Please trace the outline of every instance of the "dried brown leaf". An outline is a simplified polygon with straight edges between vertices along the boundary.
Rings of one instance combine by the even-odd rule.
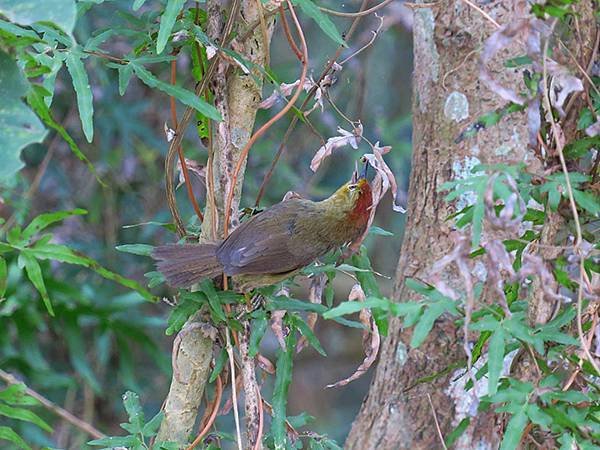
[[[308,296],[310,303],[317,304],[321,304],[322,302],[323,292],[326,284],[327,278],[323,272],[315,275],[311,280],[309,291],[309,296]],[[318,317],[318,313],[309,313],[307,316],[306,322],[311,331],[313,331]],[[306,347],[308,342],[306,336],[301,336],[296,346],[296,352],[298,353]]]
[[[365,352],[365,357],[363,361],[352,375],[335,383],[327,385],[327,388],[331,388],[343,386],[359,378],[372,366],[376,359],[378,354],[380,343],[380,335],[376,324],[369,309],[366,308],[361,310],[359,317],[361,322],[365,327],[363,334],[363,348]],[[354,301],[364,301],[366,297],[359,283],[353,286],[349,296],[349,300]]]
[[[286,97],[292,94],[297,86],[298,86],[301,80],[297,80],[292,83],[281,83],[279,87],[274,90],[271,95],[262,101],[258,106],[259,109],[268,109],[275,105],[282,97]],[[309,91],[313,86],[315,82],[311,79],[307,78],[304,82],[303,89],[305,91]]]
[[[185,162],[188,169],[188,172],[194,174],[204,185],[206,182],[206,167],[193,160],[185,158]],[[179,158],[177,161],[178,181],[176,188],[177,189],[185,183],[185,179]]]
[[[563,105],[569,95],[574,92],[578,92],[584,89],[582,81],[578,78],[570,74],[566,68],[560,67],[559,69],[554,71],[550,86],[550,101],[552,105],[559,113],[561,117],[565,117],[565,112],[563,109]]]
[[[362,137],[363,127],[360,123],[350,132],[340,127],[336,128],[339,135],[329,138],[324,146],[320,147],[314,156],[310,164],[310,168],[314,173],[318,169],[323,160],[331,155],[333,150],[350,144],[355,149],[357,149]]]

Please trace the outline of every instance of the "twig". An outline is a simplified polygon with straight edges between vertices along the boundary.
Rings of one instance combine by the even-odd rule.
[[[216,418],[219,409],[222,396],[223,387],[221,377],[219,374],[216,381],[216,391],[212,409],[211,413],[206,423],[198,434],[194,440],[185,450],[193,450],[195,446],[199,444],[203,438],[208,432],[210,428],[213,424]]]
[[[241,435],[239,414],[237,402],[237,391],[235,379],[235,364],[233,350],[231,343],[231,339],[229,335],[229,329],[226,328],[225,332],[226,338],[226,347],[229,359],[230,368],[231,374],[232,398],[234,413],[235,424],[236,428],[237,442],[238,450],[242,450],[242,444]]]
[[[322,7],[319,8],[321,11],[331,15],[342,17],[351,18],[361,17],[375,12],[384,7],[394,0],[385,0],[380,3],[366,10],[360,10],[356,12],[352,13],[338,11]]]
[[[427,397],[431,408],[435,424],[437,432],[444,450],[447,450],[447,448],[438,420],[436,412],[429,393],[427,393]]]
[[[257,392],[258,402],[259,414],[259,418],[258,431],[255,445],[253,450],[259,450],[261,446],[264,425],[264,421],[263,402],[259,386],[256,386]]]
[[[40,402],[44,407],[63,419],[70,423],[74,426],[96,439],[100,439],[106,437],[106,435],[96,429],[93,425],[82,420],[63,408],[55,404],[40,394],[29,387],[25,386],[25,393]],[[13,375],[0,369],[0,378],[8,384],[21,384],[21,382]]]
[[[364,45],[359,49],[343,60],[338,64],[343,65],[350,60],[362,52],[373,44],[375,40],[378,36],[383,26],[384,20],[383,16],[375,15],[380,21],[379,25],[376,30],[371,30],[372,36],[370,40]]]
[[[265,48],[265,64],[264,62],[265,67],[270,67],[270,41],[268,37],[268,33],[265,15],[265,10],[261,1],[262,0],[255,0],[259,16],[259,21],[261,29],[261,33],[263,38],[263,44]]]
[[[127,64],[130,62],[129,61],[123,58],[116,57],[112,55],[105,53],[94,51],[87,50],[83,50],[83,54],[84,53],[95,56],[122,64]]]
[[[190,178],[186,160],[185,159],[182,146],[180,144],[177,148],[179,159],[189,199],[197,216],[202,223],[203,219],[203,215],[197,202],[194,194],[192,184]],[[177,118],[176,105],[174,96],[170,96],[170,106],[171,118],[174,129],[177,129]],[[172,60],[171,62],[170,81],[172,85],[176,86],[176,60]]]
[[[542,76],[543,90],[543,99],[554,137],[563,173],[565,178],[570,207],[573,217],[575,225],[576,235],[573,251],[579,258],[579,277],[577,301],[577,326],[579,338],[583,351],[588,360],[599,375],[600,369],[591,354],[583,333],[582,316],[583,292],[583,279],[585,270],[584,265],[584,256],[581,248],[582,240],[582,233],[580,221],[574,197],[567,166],[563,150],[563,144],[560,138],[560,131],[554,119],[548,92],[547,69],[547,55],[549,43],[549,36],[544,43],[544,48],[542,53],[543,63],[543,72]],[[552,32],[557,22],[555,19],[551,26]]]
[[[181,144],[184,133],[192,118],[194,109],[188,106],[184,112],[182,118],[175,131],[175,135],[170,144],[165,161],[165,186],[168,206],[173,217],[177,231],[180,237],[184,237],[186,233],[184,225],[177,208],[173,183],[174,160],[177,153],[177,149]],[[233,0],[231,5],[229,15],[222,36],[223,47],[228,47],[231,41],[230,35],[238,15],[241,0]],[[220,51],[211,61],[201,81],[195,89],[195,94],[198,96],[202,95],[207,88],[216,70],[221,55]]]
[[[286,0],[288,4],[289,10],[300,38],[303,56],[301,61],[302,65],[302,70],[298,87],[287,105],[255,132],[245,145],[241,152],[236,166],[232,174],[231,186],[227,197],[224,222],[223,226],[224,232],[224,237],[228,236],[229,221],[233,199],[234,192],[237,178],[252,146],[257,140],[263,134],[277,121],[286,114],[289,109],[293,106],[303,89],[304,82],[306,78],[308,69],[308,51],[306,41],[301,26],[292,6],[290,0]]]
[[[260,448],[262,431],[258,429],[261,427],[260,409],[260,389],[256,377],[254,358],[249,356],[250,324],[247,319],[242,322],[243,329],[239,335],[239,354],[241,359],[240,366],[245,397],[245,416],[247,441],[247,447]]]
[[[255,206],[258,207],[263,196],[267,185],[273,175],[275,167],[280,158],[293,131],[299,119],[298,115],[294,115],[291,120],[269,169],[263,178],[257,197],[255,201]],[[321,82],[328,75],[334,64],[340,56],[342,52],[346,47],[340,45],[333,56],[326,65],[320,76],[308,93],[305,99],[299,108],[302,112],[317,91]],[[349,41],[351,37],[354,33],[361,19],[361,16],[357,16],[352,23],[348,31],[345,35],[345,41]],[[366,7],[369,0],[363,0],[360,9],[362,12]]]
[[[302,53],[295,42],[291,34],[286,16],[285,15],[285,10],[282,3],[279,7],[279,14],[281,18],[283,30],[290,47],[300,61],[302,57]]]
[[[475,4],[470,0],[461,0],[472,8],[476,10],[498,29],[502,26],[496,21],[487,13],[477,5]]]

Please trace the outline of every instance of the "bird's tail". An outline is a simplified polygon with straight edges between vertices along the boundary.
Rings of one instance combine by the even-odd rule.
[[[207,278],[212,278],[223,272],[223,267],[218,261],[216,256],[217,244],[170,244],[162,246],[156,247],[151,256],[158,261],[156,265],[158,270],[165,276],[167,283],[173,287],[188,287],[195,283]]]

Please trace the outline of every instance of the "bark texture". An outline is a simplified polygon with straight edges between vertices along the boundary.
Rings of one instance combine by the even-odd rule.
[[[418,299],[405,285],[406,278],[429,279],[431,266],[453,248],[452,223],[446,221],[447,216],[466,206],[473,200],[465,195],[452,205],[446,204],[440,185],[449,180],[468,177],[476,164],[535,162],[527,149],[528,138],[525,114],[515,114],[504,118],[501,123],[457,144],[455,140],[462,130],[484,113],[506,104],[479,80],[479,57],[484,42],[497,28],[464,0],[436,2],[433,8],[419,7],[414,9],[413,155],[406,229],[397,269],[394,296],[398,302]],[[416,350],[408,346],[412,330],[402,331],[400,320],[392,319],[389,335],[383,343],[378,366],[369,392],[354,423],[346,443],[347,449],[429,449],[442,447],[434,422],[434,413],[440,424],[444,437],[470,412],[472,398],[463,394],[464,370],[456,370],[454,364],[464,360],[463,333],[448,317],[437,321],[428,339]],[[481,415],[471,421],[471,425],[456,444],[454,448],[496,448],[500,439],[493,415]],[[504,59],[525,53],[522,43],[515,42],[494,59],[489,69],[496,80],[509,87],[522,86],[522,75],[519,70],[502,68]],[[523,17],[527,8],[526,2],[475,2],[501,26]],[[447,270],[441,279],[458,292],[462,291],[458,274]],[[474,266],[473,270],[483,281],[486,275],[483,267]],[[421,379],[435,374],[439,376],[425,382]],[[430,394],[433,407],[428,403]]]
[[[224,209],[228,193],[233,182],[232,173],[239,160],[241,152],[251,136],[262,91],[262,75],[257,69],[249,73],[229,58],[220,60],[210,87],[214,97],[214,103],[224,119],[212,125],[212,144],[209,149],[207,198],[201,240],[214,240],[222,237],[225,214]],[[174,356],[174,374],[165,404],[165,416],[157,436],[157,442],[168,440],[185,445],[195,424],[204,391],[213,354],[214,339],[196,331],[198,319],[196,315],[185,326],[178,338],[179,349]],[[233,42],[234,49],[247,60],[263,67],[267,59],[274,22],[272,17],[265,20],[265,27],[260,26],[243,42]],[[234,27],[234,32],[241,34],[267,10],[275,6],[270,3],[265,4],[256,0],[241,0],[239,16]],[[220,0],[208,1],[208,36],[216,42],[220,43],[227,12]],[[245,168],[245,160],[235,184],[232,206],[230,230],[239,224],[238,211]]]

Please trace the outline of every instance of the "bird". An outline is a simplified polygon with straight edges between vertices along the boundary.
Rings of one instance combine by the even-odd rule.
[[[302,269],[334,249],[343,247],[360,237],[366,231],[372,206],[372,191],[366,176],[367,164],[359,177],[355,170],[351,180],[340,187],[328,198],[318,201],[301,198],[291,198],[274,205],[244,221],[224,241],[195,244],[169,244],[156,247],[151,255],[157,261],[156,265],[170,286],[177,288],[187,288],[206,279],[216,278],[220,275],[231,276],[235,289],[239,292],[249,292],[254,289],[278,283],[296,274]]]

